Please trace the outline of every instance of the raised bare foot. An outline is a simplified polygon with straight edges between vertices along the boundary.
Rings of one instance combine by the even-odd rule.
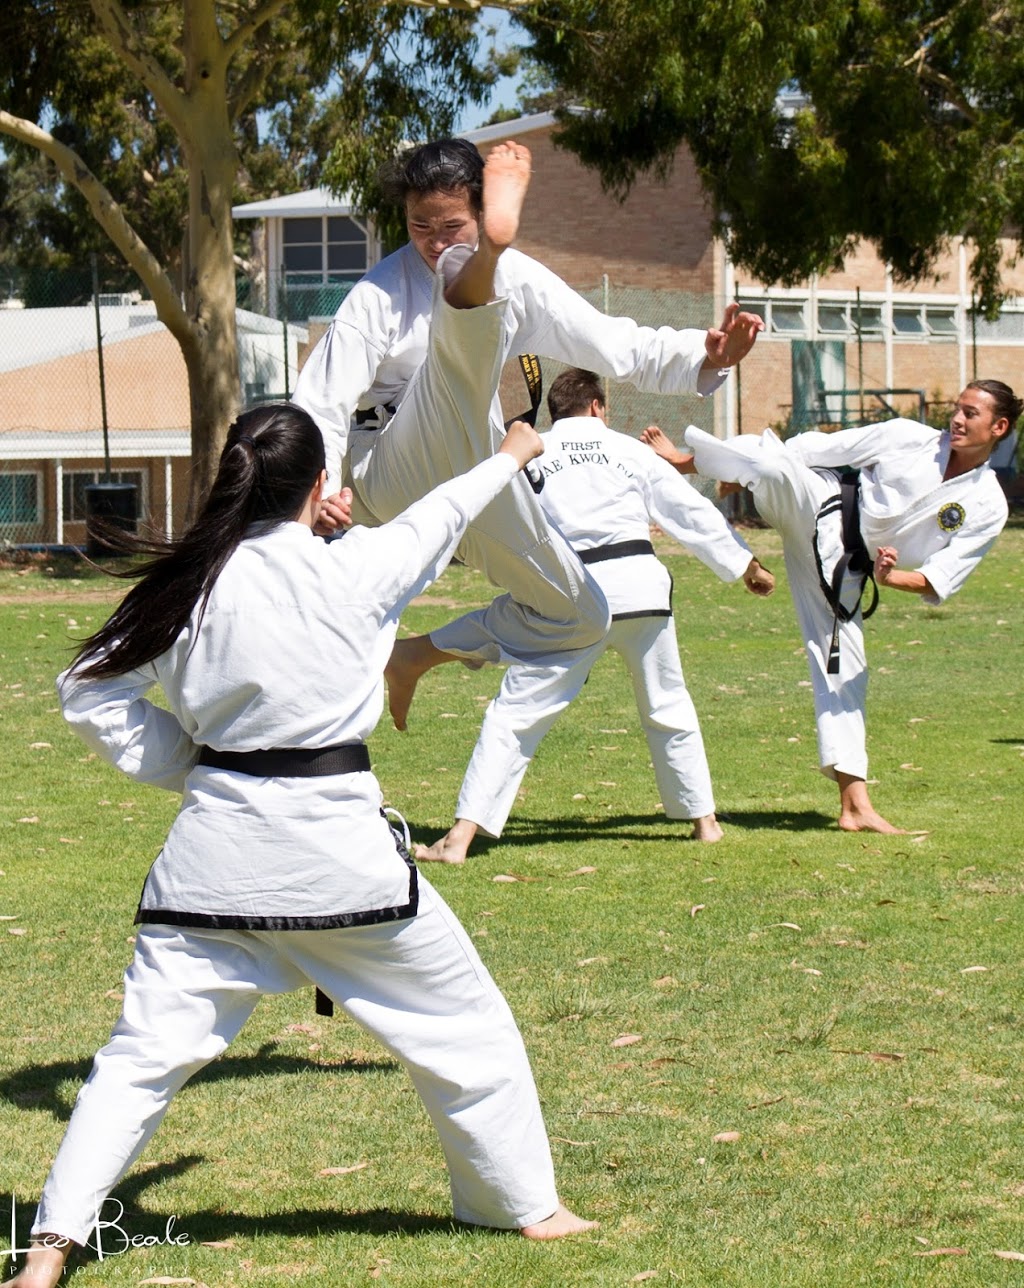
[[[520,1233],[526,1238],[538,1240],[556,1239],[597,1228],[598,1222],[587,1221],[577,1216],[560,1203],[554,1213],[544,1220],[532,1225],[520,1228]]]
[[[692,464],[692,454],[683,453],[675,446],[661,428],[656,425],[650,425],[640,433],[640,440],[651,448],[658,455],[676,467]]]
[[[388,707],[396,729],[404,732],[407,727],[407,718],[421,672],[414,662],[414,642],[410,640],[396,641],[383,675],[387,686]]]
[[[518,233],[519,221],[531,174],[531,156],[527,147],[510,140],[498,144],[491,149],[485,161],[483,176],[482,211],[480,226],[481,241],[486,240],[497,254],[511,245]]]
[[[694,829],[692,835],[692,839],[700,842],[713,843],[720,841],[725,834],[714,813],[693,819]]]
[[[414,858],[418,861],[433,861],[457,865],[464,864],[470,845],[478,830],[477,823],[459,819],[448,833],[430,846],[418,845],[414,847]]]

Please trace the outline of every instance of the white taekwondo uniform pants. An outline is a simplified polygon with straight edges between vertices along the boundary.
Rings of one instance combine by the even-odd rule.
[[[528,1059],[511,1012],[458,921],[421,875],[419,913],[411,920],[325,931],[225,931],[146,924],[138,929],[134,959],[126,974],[123,1013],[80,1093],[37,1211],[32,1233],[51,1232],[84,1244],[95,1223],[98,1206],[137,1158],[159,1124],[174,1094],[194,1073],[224,1052],[264,994],[288,992],[315,983],[405,1065],[439,1134],[447,1163],[456,1218],[499,1228],[517,1228],[547,1218],[557,1205],[550,1151]]]
[[[649,746],[661,800],[668,818],[693,819],[715,812],[710,773],[695,707],[684,682],[673,617],[653,616],[613,621],[600,653],[609,647],[621,654],[631,675],[640,721]],[[489,835],[500,836],[526,771],[541,740],[584,685],[593,661],[585,660],[563,668],[513,667],[506,674],[499,697],[489,705],[460,792],[455,817],[474,822]]]
[[[430,635],[436,647],[471,661],[544,663],[569,650],[587,649],[605,636],[609,618],[605,597],[569,545],[548,522],[526,476],[520,473],[469,527],[456,555],[507,593],[480,610],[457,619]],[[460,413],[454,418],[447,403],[435,395],[421,368],[410,383],[393,417],[382,430],[352,430],[350,442],[351,481],[357,503],[378,522],[387,522],[435,486],[462,473],[494,453],[504,436],[495,398],[504,357],[501,344],[486,336],[481,322],[473,354],[444,354],[453,369],[470,371],[470,380],[442,382],[443,393],[455,398]],[[464,261],[469,248],[454,247],[442,258],[435,293],[442,291],[442,273],[449,281]],[[483,309],[462,311],[479,318]]]
[[[810,670],[815,709],[820,767],[823,773],[834,780],[839,772],[864,780],[867,776],[865,714],[868,679],[861,612],[839,626],[839,673],[831,676],[826,670],[835,616],[822,591],[814,555],[815,520],[820,506],[837,491],[835,484],[791,457],[774,434],[742,435],[723,442],[691,426],[684,435],[700,474],[723,481],[739,483],[750,488],[759,513],[782,536],[785,567]],[[827,568],[841,552],[841,535],[835,549],[821,551]]]

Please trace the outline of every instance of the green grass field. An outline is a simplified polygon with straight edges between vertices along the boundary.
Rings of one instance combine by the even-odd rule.
[[[750,532],[753,548],[780,576],[779,593],[761,603],[668,547],[684,666],[704,727],[726,839],[715,847],[686,841],[689,828],[663,819],[624,668],[608,655],[541,749],[503,840],[480,843],[465,868],[430,867],[429,874],[467,926],[519,1019],[540,1086],[564,1201],[602,1224],[596,1233],[549,1246],[452,1225],[441,1152],[404,1072],[347,1020],[315,1017],[311,990],[264,1002],[231,1051],[181,1092],[150,1148],[117,1192],[123,1229],[152,1246],[72,1263],[74,1284],[347,1284],[528,1286],[659,1284],[785,1287],[1024,1284],[1021,968],[1024,528],[1010,527],[960,595],[938,610],[890,591],[868,629],[872,797],[883,814],[919,835],[880,837],[839,833],[836,789],[817,772],[811,701],[774,533]],[[5,747],[0,853],[0,1228],[23,1236],[78,1087],[117,1015],[138,890],[176,808],[173,796],[131,783],[91,757],[61,723],[52,684],[74,641],[98,625],[122,588],[97,579],[0,572],[0,709]],[[370,747],[388,801],[406,815],[415,840],[431,841],[449,825],[460,777],[500,673],[447,666],[424,681],[404,736],[382,723]],[[488,597],[483,579],[455,568],[406,617],[409,631],[425,630]]]

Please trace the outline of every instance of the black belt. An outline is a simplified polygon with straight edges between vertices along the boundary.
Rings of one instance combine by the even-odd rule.
[[[361,743],[339,745],[322,749],[297,749],[283,748],[243,752],[219,751],[207,746],[202,747],[198,763],[205,767],[232,771],[252,776],[281,778],[326,776],[370,771],[371,763],[367,747]]]
[[[581,561],[585,564],[589,564],[639,555],[655,555],[654,547],[650,541],[638,539],[620,542],[583,550],[577,552]]]
[[[357,428],[376,429],[380,427],[380,418],[379,411],[383,410],[389,416],[393,416],[397,410],[394,405],[386,405],[379,409],[377,407],[357,410],[354,417]]]

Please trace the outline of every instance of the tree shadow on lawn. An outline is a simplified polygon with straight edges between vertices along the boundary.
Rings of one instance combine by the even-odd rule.
[[[604,841],[623,840],[648,841],[662,839],[688,842],[692,825],[688,821],[669,819],[661,815],[635,814],[610,814],[592,818],[511,818],[501,838],[496,839],[477,834],[470,854],[480,856],[497,847],[533,847],[539,844],[599,839]],[[793,832],[836,830],[837,824],[833,817],[814,810],[780,811],[737,811],[721,812],[716,816],[726,829],[732,827],[749,831],[766,830]],[[410,819],[408,825],[413,836],[434,835],[439,829],[419,824]]]
[[[331,1074],[376,1072],[403,1073],[401,1064],[391,1059],[324,1062],[277,1052],[275,1043],[265,1043],[253,1055],[233,1055],[228,1053],[215,1060],[189,1079],[185,1089],[198,1084],[234,1079],[266,1078],[318,1071]],[[92,1059],[27,1066],[0,1079],[0,1099],[7,1099],[20,1108],[49,1112],[60,1121],[69,1120],[78,1089],[88,1076],[92,1066]],[[69,1083],[74,1084],[73,1089],[66,1089]]]

